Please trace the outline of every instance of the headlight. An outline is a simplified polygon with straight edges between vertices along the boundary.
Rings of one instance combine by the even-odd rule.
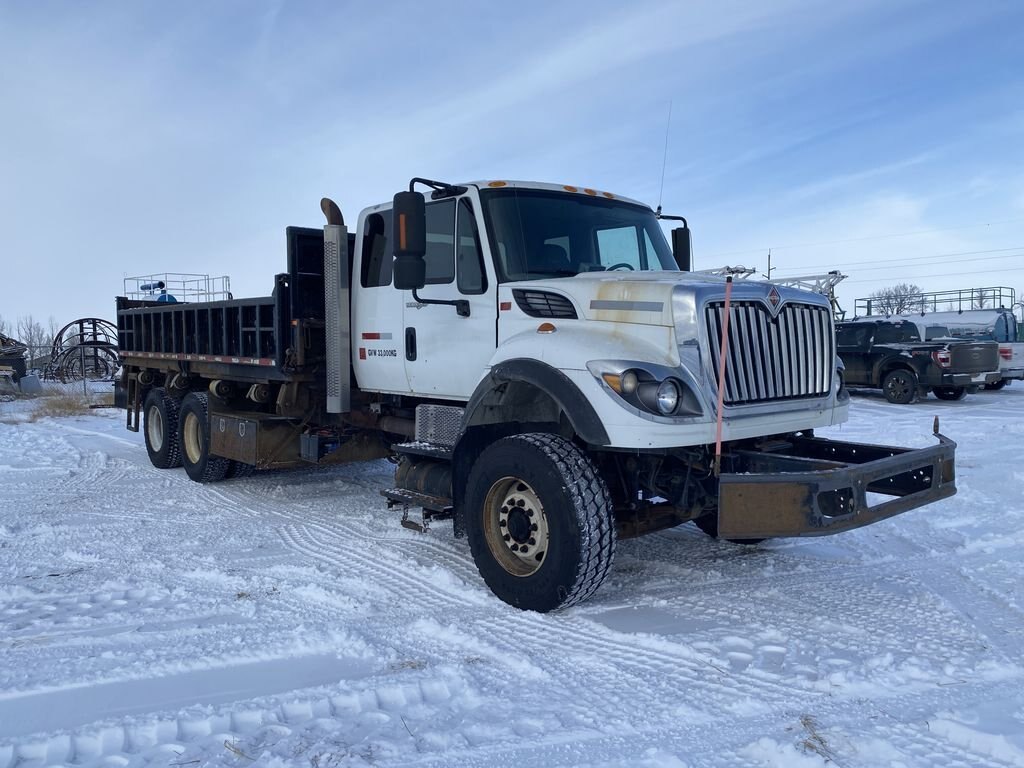
[[[680,396],[680,389],[678,383],[672,378],[664,380],[659,386],[656,395],[656,402],[659,412],[663,415],[669,415],[675,411],[678,405]]]
[[[631,361],[606,361],[598,360],[587,362],[587,369],[605,385],[610,392],[623,404],[655,418],[668,418],[674,420],[678,418],[689,418],[702,415],[704,410],[693,383],[678,375],[675,369],[651,363],[638,363]]]

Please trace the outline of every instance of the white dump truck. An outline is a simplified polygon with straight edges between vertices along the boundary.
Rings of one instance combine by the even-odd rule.
[[[263,468],[390,458],[397,462],[394,486],[381,491],[408,527],[425,530],[432,521],[451,520],[455,536],[466,537],[483,580],[499,598],[519,608],[547,611],[579,602],[596,592],[612,566],[617,540],[692,521],[707,534],[746,544],[770,537],[832,534],[876,521],[954,494],[954,443],[934,430],[939,444],[921,449],[852,444],[814,437],[813,430],[846,421],[849,401],[836,351],[831,307],[822,295],[777,285],[691,274],[688,223],[616,194],[576,186],[494,180],[457,185],[413,178],[408,190],[362,211],[351,234],[336,204],[323,200],[324,229],[287,228],[287,272],[277,275],[270,297],[175,303],[120,297],[116,308],[123,373],[119,386],[128,429],[142,430],[153,465],[184,470],[199,483],[235,478]],[[661,220],[679,220],[668,246]]]

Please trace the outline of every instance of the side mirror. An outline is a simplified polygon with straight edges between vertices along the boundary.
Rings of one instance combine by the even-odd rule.
[[[672,229],[672,249],[675,260],[681,271],[692,271],[692,254],[691,231],[687,226]]]
[[[426,243],[425,232],[426,226],[425,199],[423,193],[408,191],[396,193],[393,200],[393,222],[394,266],[393,275],[395,288],[401,290],[415,290],[424,287],[426,280],[426,268],[425,259]]]

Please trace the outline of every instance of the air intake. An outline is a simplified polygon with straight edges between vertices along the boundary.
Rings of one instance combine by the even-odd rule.
[[[579,318],[575,308],[569,299],[561,295],[544,291],[540,291],[520,289],[513,289],[513,295],[517,304],[522,311],[531,317],[573,319]]]

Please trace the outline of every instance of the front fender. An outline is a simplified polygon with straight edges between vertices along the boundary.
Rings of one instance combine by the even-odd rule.
[[[507,382],[522,382],[535,387],[549,396],[567,416],[576,434],[585,442],[592,445],[609,445],[609,438],[605,428],[592,405],[575,384],[563,372],[544,362],[528,358],[516,358],[501,362],[491,368],[477,387],[466,406],[463,421],[463,430],[488,422],[485,413],[486,398]]]

